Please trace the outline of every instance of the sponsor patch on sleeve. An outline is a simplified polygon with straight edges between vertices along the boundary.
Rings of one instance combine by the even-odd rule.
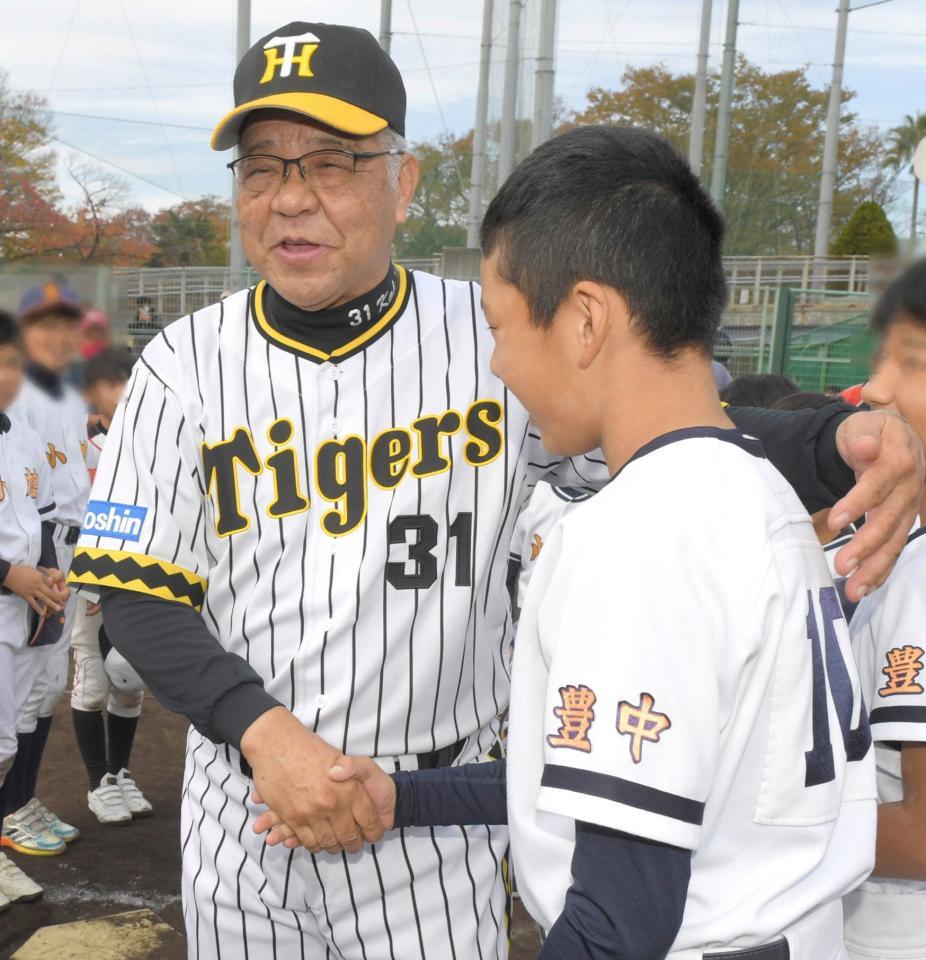
[[[92,500],[88,503],[81,534],[85,535],[109,537],[130,541],[139,541],[146,516],[148,511],[146,507],[112,502]]]

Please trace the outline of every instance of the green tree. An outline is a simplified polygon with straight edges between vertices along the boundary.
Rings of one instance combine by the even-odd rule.
[[[410,149],[418,158],[421,170],[419,185],[410,207],[408,221],[400,226],[396,236],[395,249],[398,258],[430,257],[446,246],[465,246],[469,182],[472,154],[472,131],[461,139],[445,133],[432,142],[426,141],[413,144]]]
[[[859,205],[848,221],[833,245],[831,252],[836,256],[858,255],[863,256],[886,256],[895,255],[897,248],[896,235],[883,209],[879,204],[869,201]]]
[[[727,223],[726,253],[743,255],[805,253],[812,251],[829,90],[812,88],[805,68],[769,74],[740,55],[737,61],[724,211]],[[695,75],[672,73],[664,64],[626,68],[617,91],[596,87],[587,93],[588,106],[571,114],[566,127],[583,123],[616,123],[640,125],[661,133],[684,155],[687,151]],[[861,126],[856,116],[844,107],[840,121],[839,172],[833,212],[833,232],[839,232],[859,203],[866,200],[887,201],[887,185],[881,166],[883,147],[876,131]],[[705,161],[701,174],[705,183],[710,181],[720,77],[716,70],[709,73]],[[844,90],[843,104],[850,103],[855,94]]]
[[[915,151],[920,141],[926,137],[926,113],[918,113],[914,115],[905,115],[903,123],[891,130],[888,135],[888,148],[884,161],[885,168],[896,174],[908,169],[912,174],[912,162]],[[910,229],[910,238],[915,240],[916,234],[919,187],[919,179],[913,176],[914,183]]]
[[[223,266],[227,264],[230,220],[230,204],[214,196],[206,196],[196,200],[183,202],[161,211],[153,219],[151,225],[151,240],[155,249],[147,264],[153,267],[194,266]]]

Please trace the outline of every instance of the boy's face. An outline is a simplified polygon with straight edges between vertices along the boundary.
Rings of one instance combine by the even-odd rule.
[[[22,383],[22,358],[18,347],[13,344],[2,344],[0,348],[0,412],[8,409],[18,394]]]
[[[22,326],[23,349],[29,360],[55,373],[60,373],[74,360],[78,347],[78,318],[66,314],[50,313],[27,321]]]
[[[888,328],[882,340],[871,379],[863,388],[862,398],[874,407],[896,410],[907,419],[922,442],[926,443],[926,326],[908,319],[902,313]]]
[[[100,380],[84,390],[86,400],[101,416],[111,421],[125,390],[127,381],[123,380],[116,381],[106,380]]]
[[[575,360],[578,343],[565,304],[557,313],[550,328],[541,328],[531,322],[527,301],[515,286],[501,279],[496,272],[497,252],[493,254],[481,264],[482,304],[495,344],[491,360],[491,371],[501,379],[528,411],[548,451],[560,455],[575,455],[596,448],[598,440],[582,399],[582,385]]]

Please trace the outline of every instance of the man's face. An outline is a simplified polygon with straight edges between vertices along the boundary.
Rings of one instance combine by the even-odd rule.
[[[406,208],[417,182],[417,166],[413,158],[405,157],[398,188],[390,186],[386,157],[358,161],[352,178],[340,188],[316,190],[291,166],[286,180],[258,195],[240,187],[236,201],[244,254],[270,285],[287,300],[300,307],[313,310],[332,307],[364,294],[385,277],[396,225],[404,221]],[[268,111],[246,126],[239,145],[239,155],[265,154],[294,159],[311,151],[329,148],[361,152],[376,152],[383,149],[377,136],[350,140],[290,114]]]
[[[902,316],[891,323],[881,343],[871,378],[862,391],[863,399],[875,407],[895,410],[908,420],[921,441],[926,442],[926,326],[907,319]]]
[[[0,411],[5,411],[12,404],[19,392],[22,381],[22,359],[18,347],[12,344],[5,344],[0,347]]]
[[[481,262],[482,306],[496,345],[491,360],[491,371],[501,379],[527,410],[540,433],[545,447],[549,452],[561,455],[575,455],[595,448],[598,443],[581,397],[581,388],[576,373],[577,344],[570,321],[568,304],[560,307],[550,328],[537,327],[531,320],[528,303],[517,288],[499,277],[496,271],[497,251]]]
[[[60,373],[74,360],[78,347],[78,318],[70,315],[52,312],[25,322],[22,327],[22,339],[25,356],[31,361],[55,373]]]

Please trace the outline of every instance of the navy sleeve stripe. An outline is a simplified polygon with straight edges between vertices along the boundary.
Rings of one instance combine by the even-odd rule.
[[[45,506],[38,509],[39,515],[44,515],[51,512],[56,509],[57,504],[53,501]]]
[[[698,826],[702,824],[704,812],[704,803],[606,774],[553,764],[546,764],[541,779],[542,786],[567,790],[601,798],[654,813]]]
[[[870,724],[898,722],[926,723],[926,706],[894,706],[890,707],[879,707],[872,710],[870,716]]]

